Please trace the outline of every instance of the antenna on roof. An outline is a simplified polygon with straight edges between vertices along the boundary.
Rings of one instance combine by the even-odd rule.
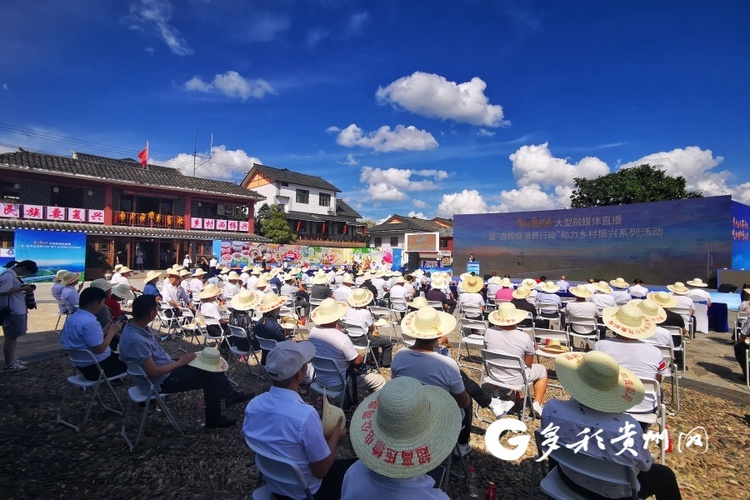
[[[213,142],[214,140],[213,133],[210,134],[210,145],[209,154],[208,158],[199,165],[196,166],[197,150],[197,129],[196,132],[195,138],[194,155],[194,160],[193,177],[195,177],[196,169],[204,165],[212,159],[213,147]]]

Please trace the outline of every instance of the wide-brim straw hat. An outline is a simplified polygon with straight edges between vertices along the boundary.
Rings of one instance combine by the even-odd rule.
[[[336,322],[345,316],[350,307],[348,303],[341,301],[337,301],[332,298],[326,298],[310,313],[310,317],[316,325],[324,325]]]
[[[413,301],[409,302],[408,303],[408,307],[414,309],[420,309],[424,307],[430,307],[430,305],[425,297],[419,296],[420,297],[416,297]]]
[[[367,281],[372,279],[372,275],[370,272],[366,272],[362,275],[363,277],[363,281]]]
[[[411,273],[413,276],[418,277],[424,276],[424,271],[420,269],[417,269]]]
[[[628,282],[621,277],[619,277],[614,280],[612,280],[609,282],[611,286],[621,289],[626,289],[630,286]]]
[[[190,276],[191,276],[191,274],[188,270],[184,269],[179,272],[180,277],[184,279]]]
[[[742,290],[745,291],[743,292],[750,294],[750,288],[746,288]]]
[[[667,285],[667,289],[673,293],[676,294],[681,295],[685,295],[689,293],[690,291],[685,285],[684,283],[680,282],[675,282],[675,283],[671,285]]]
[[[253,267],[251,274],[257,275],[261,275],[263,273],[263,269],[260,267]]]
[[[595,288],[597,292],[603,293],[605,294],[609,294],[613,292],[613,290],[607,282],[603,281],[600,281],[595,284]]]
[[[296,274],[291,273],[287,273],[282,277],[283,281],[291,281],[295,279],[296,278]]]
[[[234,310],[245,311],[257,309],[261,302],[263,297],[262,294],[255,290],[240,289],[240,292],[233,296],[231,300],[231,306]]]
[[[459,278],[460,281],[463,281],[473,276],[470,272],[465,272],[460,275]]]
[[[256,288],[261,290],[266,288],[268,285],[271,277],[270,277],[269,273],[263,273],[258,279],[256,283]]]
[[[488,284],[496,284],[501,285],[502,283],[502,278],[501,278],[498,276],[491,276],[487,281]]]
[[[377,270],[373,276],[371,277],[376,278],[381,278],[385,277],[385,272],[382,270]]]
[[[524,310],[519,310],[511,302],[500,302],[497,306],[497,308],[488,315],[488,321],[492,324],[498,326],[509,326],[517,324],[524,320],[528,317],[528,312]]]
[[[119,272],[120,270],[123,266],[122,264],[116,264],[113,269],[115,272]]]
[[[395,283],[398,284],[404,284],[405,282],[405,280],[403,276],[399,275],[400,276],[396,277]]]
[[[666,320],[667,316],[665,309],[653,300],[649,299],[642,300],[640,299],[635,299],[628,302],[634,304],[641,310],[645,317],[646,317],[656,324],[660,324]]]
[[[231,281],[234,280],[239,280],[241,279],[239,275],[236,271],[230,271],[227,276],[227,280]]]
[[[105,291],[111,290],[113,286],[111,282],[103,278],[99,278],[92,281],[89,287],[92,288],[98,288]]]
[[[322,421],[325,440],[329,439],[341,417],[344,417],[341,423],[341,429],[345,430],[346,420],[344,412],[341,408],[330,403],[324,389],[322,415]]]
[[[199,268],[194,271],[192,275],[192,276],[197,277],[199,277],[204,275],[207,273],[201,268]]]
[[[228,362],[223,358],[222,358],[218,349],[213,347],[209,347],[200,352],[189,364],[189,365],[205,371],[214,372],[225,372],[228,368]]]
[[[170,268],[165,271],[165,272],[167,275],[168,276],[175,276],[180,277],[180,270],[174,269],[175,268]]]
[[[526,299],[531,296],[531,291],[528,287],[521,286],[513,291],[512,293],[512,297],[516,299]]]
[[[216,285],[209,283],[204,288],[199,294],[199,298],[202,300],[218,296],[222,293],[221,289],[216,286]]]
[[[452,315],[435,309],[431,307],[425,307],[406,314],[401,323],[402,332],[411,337],[426,340],[435,339],[452,332],[457,323],[456,318]]]
[[[672,295],[666,292],[649,292],[646,298],[653,301],[663,308],[667,309],[675,307],[678,305],[677,299]]]
[[[248,265],[246,265],[242,267],[241,272],[250,272],[252,268]]]
[[[327,274],[323,271],[319,271],[314,274],[312,278],[313,284],[326,284],[329,282],[329,278]]]
[[[55,282],[59,282],[62,274],[68,272],[67,270],[58,270],[53,281]]]
[[[389,381],[381,390],[373,393],[362,402],[354,412],[351,420],[357,424],[351,426],[349,433],[354,451],[367,468],[378,474],[395,479],[405,479],[420,476],[439,466],[454,448],[461,426],[461,413],[455,401],[449,392],[440,388],[423,384],[410,377],[399,377]],[[382,453],[373,453],[373,447],[379,443],[388,451]]]
[[[64,285],[72,284],[73,283],[78,282],[79,278],[79,273],[75,273],[67,271],[63,273],[62,273],[60,277],[60,282]]]
[[[549,343],[541,346],[540,349],[544,352],[551,354],[561,354],[570,351],[570,348],[561,344],[560,341],[553,339],[549,339]]]
[[[704,287],[708,287],[708,284],[704,282],[701,278],[694,278],[693,280],[689,280],[685,283],[690,286],[704,288]]]
[[[590,298],[593,294],[589,288],[582,284],[580,284],[575,286],[568,289],[568,292],[576,297],[585,299]]]
[[[343,283],[354,284],[354,278],[351,273],[346,273],[343,275],[342,282]]]
[[[121,267],[119,272],[122,274],[124,274],[132,272],[132,270],[126,266],[122,266],[124,267]]]
[[[503,277],[499,282],[500,285],[505,288],[511,288],[514,286],[513,285],[509,278],[505,277]]]
[[[465,292],[476,293],[482,290],[484,283],[482,279],[478,277],[474,276],[470,276],[460,283],[462,288]]]
[[[270,273],[271,279],[282,272],[282,268],[280,267],[273,267],[274,268],[271,268]]]
[[[257,308],[258,311],[262,313],[266,313],[274,310],[279,308],[286,303],[287,299],[285,296],[279,296],[272,292],[267,292],[263,297],[260,304]]]
[[[146,284],[156,279],[161,277],[163,273],[159,271],[148,271],[146,275],[146,278],[143,279],[143,283]]]
[[[603,352],[597,351],[591,351],[586,353],[572,352],[559,355],[555,359],[555,367],[558,379],[565,390],[578,402],[593,409],[607,413],[618,413],[623,412],[637,405],[643,401],[645,391],[641,380],[629,370],[619,365],[613,357]]]
[[[358,288],[353,290],[352,290],[347,299],[348,303],[351,307],[360,308],[364,307],[368,305],[372,302],[373,298],[373,293],[369,290],[365,288]]]
[[[446,287],[447,283],[442,277],[433,277],[431,280],[431,285],[430,283],[431,288],[436,289],[441,289]]]
[[[176,271],[181,271],[185,269],[184,266],[183,266],[179,264],[174,264],[171,268]]]
[[[134,299],[134,295],[130,288],[130,286],[126,284],[115,284],[111,289],[112,295],[124,299],[130,300]]]
[[[541,287],[541,291],[545,293],[549,293],[552,294],[557,293],[560,289],[560,287],[556,285],[556,284],[549,281],[545,281],[542,285]]]
[[[602,312],[602,317],[604,325],[619,336],[632,339],[642,339],[650,337],[655,333],[656,324],[644,315],[640,308],[635,305],[629,303],[619,307],[614,307],[604,308]]]
[[[527,278],[522,281],[521,285],[525,287],[530,289],[534,289],[537,285],[537,281],[532,278]]]

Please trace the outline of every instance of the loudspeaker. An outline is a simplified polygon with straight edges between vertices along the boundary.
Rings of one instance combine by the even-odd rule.
[[[420,261],[419,254],[416,252],[411,252],[407,255],[409,255],[408,262],[408,268],[413,271],[419,269],[420,267]]]
[[[733,293],[737,290],[737,286],[727,283],[722,283],[724,284],[720,285],[717,291],[720,293]]]

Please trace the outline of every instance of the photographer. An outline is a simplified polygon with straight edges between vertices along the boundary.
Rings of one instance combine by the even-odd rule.
[[[26,334],[27,330],[27,311],[26,294],[32,294],[36,286],[29,284],[25,286],[19,278],[35,274],[38,270],[37,264],[29,259],[20,262],[12,261],[5,265],[6,269],[0,276],[0,312],[5,340],[3,349],[5,362],[3,370],[15,372],[24,370],[28,367],[26,362],[15,359],[15,351],[18,338]]]

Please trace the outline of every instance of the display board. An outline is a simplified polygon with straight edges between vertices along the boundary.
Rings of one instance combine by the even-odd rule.
[[[438,252],[439,248],[439,232],[435,232],[431,233],[406,233],[405,236],[404,252],[422,252],[426,253],[431,252]]]
[[[86,251],[86,233],[37,230],[29,230],[17,229],[14,234],[14,242],[15,260],[19,261],[26,260],[31,260],[36,262],[39,269],[36,275],[23,279],[27,282],[51,282],[58,270],[63,269],[73,272],[80,273],[80,280],[84,279]]]

